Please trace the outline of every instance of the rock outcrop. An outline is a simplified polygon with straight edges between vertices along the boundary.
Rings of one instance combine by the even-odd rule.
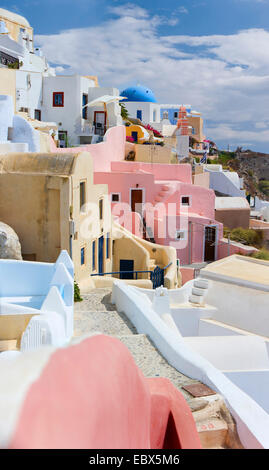
[[[0,259],[11,259],[22,260],[21,247],[18,236],[12,228],[4,223],[0,221]]]

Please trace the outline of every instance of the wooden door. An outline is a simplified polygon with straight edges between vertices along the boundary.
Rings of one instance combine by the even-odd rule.
[[[204,252],[204,261],[210,262],[211,261],[215,261],[216,240],[216,227],[207,226],[206,228],[205,226],[205,231]]]
[[[137,212],[141,215],[142,215],[142,211],[143,195],[143,190],[141,189],[132,189],[131,192],[131,208],[132,212]]]

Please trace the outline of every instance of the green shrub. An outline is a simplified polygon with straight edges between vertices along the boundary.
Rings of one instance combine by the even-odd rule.
[[[267,180],[260,180],[258,185],[258,189],[264,194],[267,196],[269,196],[269,181]]]
[[[83,301],[83,300],[80,294],[80,290],[79,286],[75,280],[74,283],[74,302],[78,302]]]
[[[243,244],[260,248],[263,246],[263,232],[260,230],[248,229],[244,229],[240,227],[238,228],[232,229],[224,228],[224,237],[227,239],[230,234],[230,239],[232,240]]]
[[[269,261],[269,250],[263,249],[262,249],[257,252],[250,254],[250,256],[256,259],[267,260]]]

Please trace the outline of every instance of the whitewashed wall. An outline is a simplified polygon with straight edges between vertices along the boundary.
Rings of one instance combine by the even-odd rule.
[[[115,303],[119,312],[124,312],[136,328],[138,332],[148,335],[160,352],[170,364],[182,373],[188,376],[196,379],[218,391],[224,398],[237,424],[237,428],[242,444],[247,448],[269,448],[269,416],[258,404],[229,380],[223,373],[218,370],[208,361],[192,350],[186,343],[185,339],[170,328],[152,308],[149,297],[142,294],[137,293],[136,289],[116,281],[113,287],[112,301]]]

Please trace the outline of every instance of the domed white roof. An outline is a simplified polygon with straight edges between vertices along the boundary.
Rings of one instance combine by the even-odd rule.
[[[20,25],[27,27],[30,27],[30,25],[28,21],[22,16],[4,9],[2,8],[0,8],[0,18],[4,18],[17,23]]]

